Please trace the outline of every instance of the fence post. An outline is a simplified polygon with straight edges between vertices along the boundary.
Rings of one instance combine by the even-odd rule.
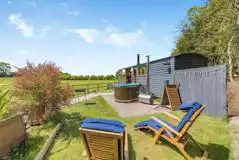
[[[97,92],[99,92],[99,84],[97,84]]]
[[[87,83],[87,90],[86,88],[88,94],[89,92],[89,85]]]

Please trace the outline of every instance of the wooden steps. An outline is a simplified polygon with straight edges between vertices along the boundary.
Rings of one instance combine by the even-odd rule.
[[[178,89],[176,85],[167,85],[164,90],[161,102],[161,105],[170,105],[171,109],[173,110],[177,110],[181,103],[181,100],[180,95]]]

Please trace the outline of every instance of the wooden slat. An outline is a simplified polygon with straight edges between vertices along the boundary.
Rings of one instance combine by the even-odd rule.
[[[88,154],[89,159],[92,160],[124,160],[124,148],[126,147],[124,143],[125,133],[124,134],[116,133],[101,131],[94,130],[88,129],[84,129],[80,128],[80,130],[84,144]]]
[[[178,89],[176,85],[166,85],[164,90],[161,102],[161,105],[170,105],[172,110],[177,110],[181,103],[181,100]]]
[[[181,104],[181,102],[177,86],[175,85],[167,85],[166,88],[168,97],[172,110],[177,110],[179,105]]]

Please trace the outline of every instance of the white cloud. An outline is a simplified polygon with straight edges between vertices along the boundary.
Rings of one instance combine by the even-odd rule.
[[[122,33],[110,33],[106,38],[106,43],[118,45],[122,46],[129,47],[132,45],[136,44],[142,36],[143,34],[142,30],[137,30],[136,32]]]
[[[37,4],[36,0],[30,0],[31,5],[35,8],[37,5]]]
[[[68,11],[67,10],[66,15],[71,16],[77,16],[81,13],[80,12],[76,10],[74,11]]]
[[[10,6],[12,3],[12,1],[10,0],[8,0],[7,4],[8,3]]]
[[[147,28],[148,27],[148,23],[145,21],[144,20],[141,24],[142,28]]]
[[[72,29],[71,31],[77,34],[83,38],[85,42],[89,43],[91,44],[95,42],[98,37],[100,33],[98,30],[89,28],[84,28],[82,29]]]
[[[71,61],[75,60],[71,57],[67,57],[67,61],[73,62]]]
[[[17,51],[17,55],[18,54],[22,56],[28,55],[28,52],[26,50],[22,49],[21,49]]]
[[[69,4],[64,2],[65,3],[60,3],[60,7],[61,6],[64,8],[65,12],[66,15],[69,16],[76,16],[80,15],[80,11],[76,10],[69,10]]]
[[[9,22],[12,24],[16,25],[16,29],[20,30],[22,32],[23,36],[24,36],[28,38],[33,36],[34,34],[34,30],[33,26],[29,25],[26,24],[26,20],[21,17],[23,16],[19,13],[13,13],[15,14],[10,14],[8,18]]]
[[[66,9],[70,6],[66,3],[60,3],[60,7],[61,6]]]
[[[108,34],[113,33],[117,33],[121,31],[117,28],[113,26],[110,26],[105,28],[105,32]]]
[[[50,27],[49,26],[46,26],[42,27],[39,31],[39,36],[42,38],[46,38],[47,36],[48,31],[49,33]]]
[[[109,23],[109,20],[107,19],[101,19],[101,22],[104,23]]]
[[[84,39],[84,41],[91,44],[96,43],[101,43],[107,45],[116,45],[125,47],[129,47],[137,43],[143,39],[143,32],[142,30],[138,30],[131,32],[121,32],[118,28],[111,26],[110,27],[106,27],[104,30],[100,30],[89,28],[84,28],[74,29],[70,30],[72,31],[80,36],[80,37]]]

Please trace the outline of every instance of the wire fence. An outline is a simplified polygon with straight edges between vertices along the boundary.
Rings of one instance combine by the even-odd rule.
[[[113,87],[113,85],[116,83],[100,83],[96,84],[92,84],[72,85],[74,89],[75,93],[75,96],[79,96],[80,95],[92,93],[103,92],[112,91]]]

